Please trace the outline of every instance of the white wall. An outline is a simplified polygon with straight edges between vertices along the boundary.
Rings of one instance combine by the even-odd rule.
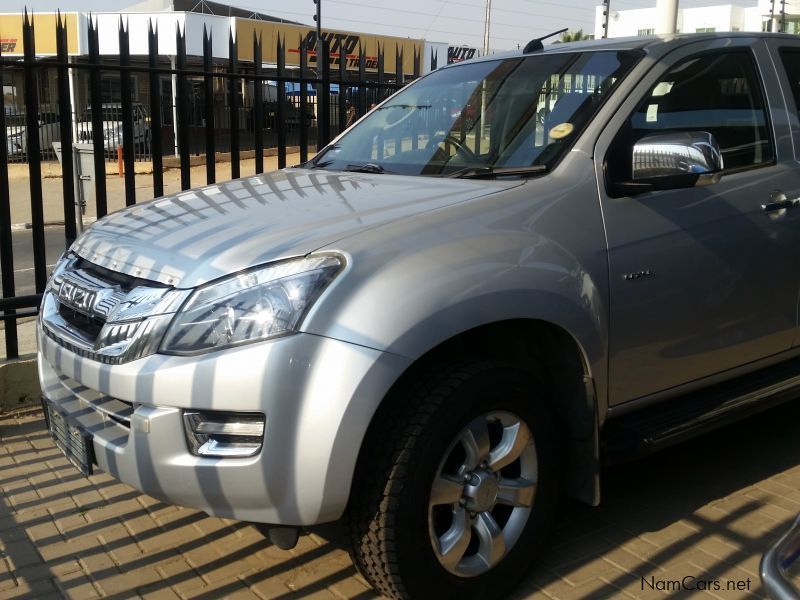
[[[743,24],[742,19],[738,18],[741,11],[738,7],[734,7],[730,5],[722,5],[720,6],[709,7],[687,8],[682,10],[682,26],[678,29],[682,33],[693,33],[700,29],[712,28],[716,31],[732,31],[734,26],[740,30]]]
[[[436,54],[437,60],[437,67],[441,67],[447,64],[449,43],[430,42],[426,41],[425,46],[424,54],[422,58],[421,70],[423,74],[430,72],[431,57]]]
[[[679,9],[678,18],[678,31],[682,33],[693,33],[700,29],[714,28],[715,31],[725,32],[732,31],[762,31],[762,22],[769,14],[772,0],[760,0],[751,7],[743,7],[731,5],[721,5]],[[617,11],[612,8],[609,24],[609,37],[620,37],[637,36],[640,30],[655,29],[657,20],[655,8],[624,10]],[[603,37],[603,5],[596,7],[595,20],[595,37]],[[786,0],[786,15],[800,15],[800,0]],[[780,0],[776,0],[776,10],[780,10]]]
[[[637,36],[639,30],[652,29],[656,28],[657,14],[655,8],[634,9],[621,11],[617,11],[612,8],[609,23],[609,37],[626,37]],[[599,6],[596,10],[595,36],[597,40],[603,36],[603,7]]]
[[[212,34],[212,53],[215,58],[228,59],[229,26],[232,20],[227,17],[178,12],[177,13],[100,13],[96,15],[101,55],[117,55],[119,51],[118,27],[120,16],[129,29],[130,50],[131,56],[148,54],[148,28],[151,18],[158,31],[158,44],[159,54],[172,56],[176,55],[176,28],[179,27],[186,32],[187,55],[203,56],[203,26]]]

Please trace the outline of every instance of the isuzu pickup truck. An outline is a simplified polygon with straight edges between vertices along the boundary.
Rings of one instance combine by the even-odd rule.
[[[274,543],[291,547],[300,527],[343,519],[350,534],[354,563],[376,590],[392,598],[502,598],[530,571],[563,496],[598,504],[603,463],[648,452],[793,397],[800,383],[800,167],[800,37],[741,33],[608,40],[548,46],[535,39],[522,51],[451,65],[423,77],[387,99],[307,163],[294,168],[185,191],[111,214],[88,229],[59,261],[44,295],[38,324],[39,368],[48,425],[59,446],[85,474],[98,468],[154,497],[224,517],[265,524]],[[440,107],[473,106],[471,120]],[[552,105],[543,120],[536,113],[544,98]]]

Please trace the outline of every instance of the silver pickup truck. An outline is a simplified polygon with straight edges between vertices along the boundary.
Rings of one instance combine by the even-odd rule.
[[[154,497],[221,516],[269,525],[273,542],[291,547],[300,527],[343,519],[350,533],[354,563],[375,589],[392,598],[502,598],[518,583],[544,548],[561,496],[598,504],[602,464],[665,446],[795,396],[800,385],[800,167],[800,37],[745,34],[637,38],[544,46],[536,39],[523,50],[440,68],[387,99],[305,165],[186,191],[110,214],[86,231],[59,262],[45,292],[38,324],[39,369],[48,425],[59,446],[85,474],[97,467]],[[543,98],[554,102],[543,119],[537,113]]]

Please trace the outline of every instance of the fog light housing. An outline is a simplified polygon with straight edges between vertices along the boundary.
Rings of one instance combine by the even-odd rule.
[[[190,451],[196,456],[226,458],[242,458],[254,456],[262,449],[265,426],[265,416],[261,413],[249,413],[206,411],[185,411],[183,415],[186,435]]]

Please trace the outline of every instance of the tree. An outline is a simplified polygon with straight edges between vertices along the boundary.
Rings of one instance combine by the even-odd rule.
[[[554,43],[566,43],[594,39],[594,36],[589,34],[584,34],[583,30],[580,29],[576,31],[568,31],[563,33],[559,39]]]

